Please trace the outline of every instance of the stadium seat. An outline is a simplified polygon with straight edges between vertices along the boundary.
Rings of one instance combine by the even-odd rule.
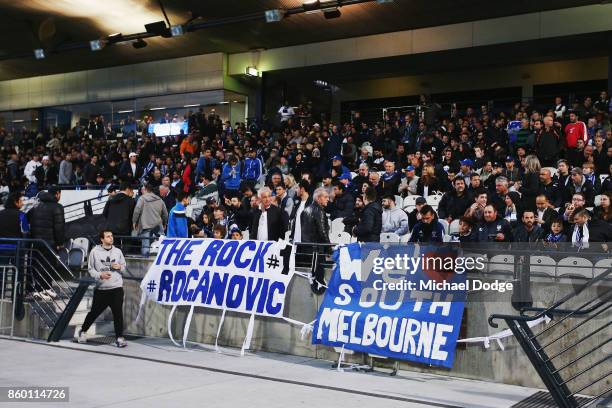
[[[248,240],[249,238],[249,230],[246,230],[242,232],[243,238],[243,240]]]
[[[449,234],[449,223],[444,219],[438,219],[438,221],[444,228],[444,230],[445,234]]]
[[[612,259],[608,258],[609,259],[602,259],[596,262],[593,269],[594,273],[594,277],[596,277],[601,274],[605,272],[609,269],[612,268]],[[606,278],[607,279],[612,278],[612,273]]]
[[[450,235],[459,234],[459,221],[458,219],[454,219],[449,226],[448,232]]]
[[[410,207],[414,207],[416,204],[416,199],[420,197],[421,196],[415,195],[410,195],[406,197],[405,196],[403,203],[403,208]]]
[[[399,243],[400,241],[400,236],[394,233],[381,233],[380,236],[380,242],[383,242],[388,243],[386,242],[395,243]]]
[[[442,198],[442,195],[438,194],[434,195],[431,195],[426,198],[427,204],[437,209],[438,205]]]
[[[335,234],[330,233],[330,242],[336,244],[349,244],[351,241],[351,235],[346,232],[340,232],[336,233],[333,233]]]
[[[542,275],[554,277],[556,274],[556,261],[552,258],[548,256],[530,256],[530,273],[533,275]]]
[[[72,240],[71,244],[70,249],[74,248],[78,248],[82,249],[83,252],[85,257],[87,257],[89,250],[89,242],[88,238],[83,237],[79,237]]]
[[[585,278],[589,279],[593,278],[593,266],[592,262],[586,259],[578,257],[567,257],[562,259],[558,262],[557,269],[557,275],[560,277],[574,277]]]
[[[357,175],[357,173],[355,172],[350,172],[351,178],[352,179],[354,179]]]
[[[395,203],[396,207],[401,208],[403,207],[403,198],[401,196],[397,195],[395,195]]]
[[[72,270],[78,270],[84,265],[85,261],[85,255],[83,249],[79,247],[69,249],[71,250],[68,253],[68,262],[67,266]]]
[[[403,243],[408,243],[410,238],[410,234],[406,234],[401,236],[400,237],[400,242]]]
[[[343,222],[344,218],[335,218],[331,223],[330,233],[339,233],[344,231],[345,226]]]
[[[600,177],[599,175],[601,183],[603,183],[609,176],[605,174],[601,174]]]
[[[488,264],[488,273],[495,272],[507,272],[514,273],[514,255],[494,255],[489,259]]]

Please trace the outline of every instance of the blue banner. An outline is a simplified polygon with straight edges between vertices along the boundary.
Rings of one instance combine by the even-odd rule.
[[[458,255],[457,249],[449,245],[439,246],[426,246],[415,244],[403,244],[399,245],[370,243],[366,244],[354,243],[340,248],[334,252],[335,267],[322,303],[319,309],[313,330],[312,343],[338,347],[344,347],[355,351],[450,368],[453,363],[456,344],[459,333],[467,289],[466,270],[478,269],[477,260],[464,258]]]

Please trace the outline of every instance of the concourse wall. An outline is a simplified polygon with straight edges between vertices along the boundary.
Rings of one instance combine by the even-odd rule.
[[[515,338],[502,340],[506,350],[501,350],[496,341],[492,341],[489,349],[485,349],[482,343],[458,347],[453,369],[449,370],[402,362],[400,369],[490,381],[523,386],[545,388]],[[328,360],[337,360],[338,354],[331,347],[310,345],[310,335],[302,341],[299,327],[279,319],[256,317],[251,347],[252,351],[260,350]],[[130,334],[168,338],[167,321],[171,308],[148,301],[144,309],[144,320],[138,324],[133,323],[137,315],[140,299],[139,278],[143,277],[151,261],[139,259],[128,259],[128,268],[134,279],[126,281],[125,321]],[[502,321],[498,329],[491,328],[486,321],[492,313],[518,314],[510,305],[511,292],[494,295],[490,293],[471,293],[466,304],[467,337],[487,336],[506,329]],[[312,322],[323,297],[313,295],[307,280],[295,275],[286,296],[285,316],[301,322]],[[536,306],[548,306],[586,281],[538,277],[532,279],[532,295]],[[195,309],[188,337],[189,341],[210,344],[214,344],[222,311],[200,307]],[[219,346],[238,348],[242,346],[250,316],[227,312],[219,338]],[[609,327],[554,362],[559,367],[612,335]],[[189,307],[180,307],[175,314],[172,325],[174,339],[181,339]],[[582,326],[578,331],[583,335],[603,325],[609,317],[609,312],[604,314]],[[577,340],[575,335],[562,339],[550,352],[555,352]],[[573,320],[569,325],[561,324],[552,330],[551,336],[558,335],[578,322]],[[498,279],[506,281],[513,279],[508,275],[478,277],[484,280]],[[595,353],[582,361],[583,363],[594,362],[602,358],[602,353]],[[347,361],[364,362],[364,356],[358,353],[347,357]],[[585,375],[584,381],[601,375],[604,371],[593,370]],[[564,374],[567,378],[578,371],[578,366],[570,366]],[[602,391],[611,385],[602,380],[593,391]],[[585,299],[597,293],[598,287],[593,287],[584,293]],[[612,353],[612,345],[600,350],[604,353]]]

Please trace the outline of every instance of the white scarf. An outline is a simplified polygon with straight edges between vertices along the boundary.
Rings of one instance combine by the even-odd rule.
[[[589,236],[588,223],[585,223],[583,227],[583,235],[581,240],[579,240],[579,231],[580,227],[576,224],[574,227],[574,230],[572,236],[572,246],[575,246],[581,248],[588,248],[589,246]]]

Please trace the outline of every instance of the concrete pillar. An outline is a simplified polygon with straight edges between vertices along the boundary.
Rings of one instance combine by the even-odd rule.
[[[523,83],[522,88],[522,99],[531,102],[533,99],[533,95],[534,93],[533,88],[533,84],[529,83]]]

